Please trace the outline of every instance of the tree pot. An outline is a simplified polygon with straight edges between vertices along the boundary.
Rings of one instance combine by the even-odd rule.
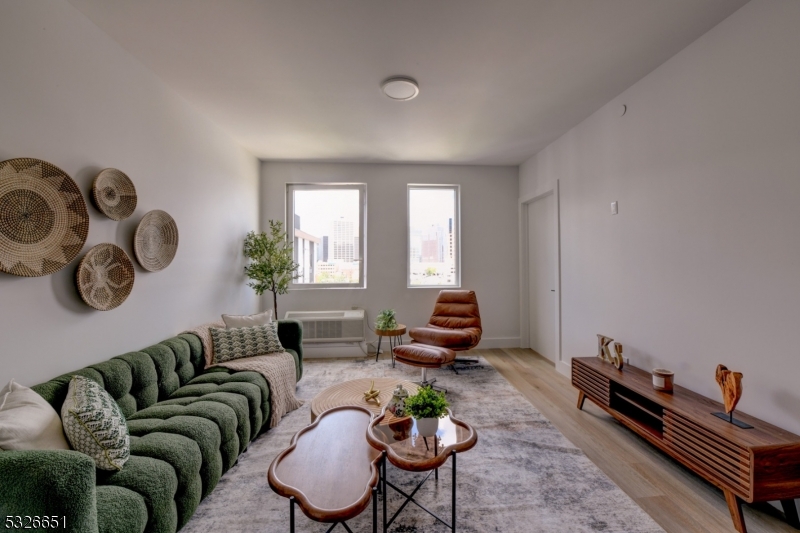
[[[424,418],[420,419],[416,419],[417,427],[419,435],[423,437],[431,437],[435,436],[438,429],[439,419],[437,418]]]

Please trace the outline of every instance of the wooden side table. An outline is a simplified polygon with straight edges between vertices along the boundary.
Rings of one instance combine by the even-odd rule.
[[[390,351],[392,359],[392,367],[394,368],[395,364],[393,348],[398,345],[402,345],[403,343],[402,336],[406,333],[407,327],[403,324],[398,324],[396,328],[389,330],[384,330],[376,329],[375,332],[379,337],[378,345],[376,351],[376,363],[378,360],[382,339],[384,336],[389,338],[390,346]]]
[[[290,533],[295,531],[294,507],[296,503],[306,516],[315,521],[333,524],[328,531],[340,524],[349,532],[351,531],[346,522],[366,509],[371,498],[373,502],[373,533],[377,533],[377,491],[381,454],[367,442],[364,436],[372,417],[370,411],[362,407],[346,406],[328,410],[319,417],[316,422],[300,430],[293,438],[289,447],[280,453],[272,462],[268,471],[268,483],[275,493],[290,499]]]
[[[383,533],[387,532],[389,527],[408,504],[413,503],[427,512],[454,532],[456,531],[456,455],[474,447],[477,442],[477,433],[470,425],[455,418],[449,408],[446,416],[439,421],[439,428],[434,438],[423,438],[419,436],[415,420],[410,417],[392,419],[387,424],[384,420],[392,414],[385,411],[370,423],[367,433],[367,442],[376,449],[380,450],[383,458],[381,465],[381,485],[383,496]],[[414,499],[414,495],[433,473],[438,481],[438,470],[448,459],[452,458],[451,522],[449,524],[437,516]],[[404,470],[418,472],[429,471],[425,477],[409,495],[387,480],[386,465],[387,460],[395,466]],[[388,486],[405,497],[405,501],[389,520],[386,505]]]

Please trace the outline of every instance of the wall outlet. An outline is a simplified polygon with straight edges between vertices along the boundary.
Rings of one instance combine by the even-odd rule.
[[[618,213],[618,202],[616,201],[612,202],[611,203],[611,214],[613,215],[617,215]]]

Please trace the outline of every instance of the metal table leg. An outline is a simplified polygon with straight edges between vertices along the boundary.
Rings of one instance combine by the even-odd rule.
[[[452,450],[451,454],[452,458],[452,513],[451,530],[455,533],[456,529],[456,488],[457,490],[456,481],[456,452]]]
[[[290,506],[290,533],[295,533],[295,500],[294,496],[289,498]]]
[[[377,486],[372,488],[373,508],[373,533],[378,533],[377,528],[377,522],[378,510],[377,497],[378,491]]]
[[[386,452],[383,452],[384,455],[382,467],[382,485],[384,489],[384,513],[383,517],[384,529],[384,533],[386,533],[388,528],[409,503],[412,503],[455,532],[456,530],[456,516],[457,508],[456,504],[457,488],[456,461],[456,451],[451,451],[453,474],[452,473],[451,504],[451,523],[449,524],[414,499],[415,495],[434,471],[438,479],[438,469],[428,473],[425,477],[415,488],[409,495],[399,487],[387,481],[386,476]],[[405,500],[391,518],[387,520],[387,513],[386,502],[388,494],[385,492],[387,485],[404,497]]]
[[[388,529],[387,518],[387,500],[388,498],[386,480],[386,472],[387,452],[383,450],[382,454],[381,467],[381,481],[383,489],[383,533],[387,533]]]
[[[377,362],[379,357],[381,344],[382,340],[382,336],[380,335],[378,335],[379,339],[378,344],[376,350],[376,357],[375,361]]]

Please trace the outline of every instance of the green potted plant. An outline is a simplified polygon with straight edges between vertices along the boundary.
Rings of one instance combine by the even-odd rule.
[[[244,255],[251,261],[244,269],[246,275],[252,280],[248,285],[254,289],[257,295],[261,296],[267,290],[273,292],[274,319],[278,320],[277,295],[287,293],[289,282],[299,277],[298,269],[300,265],[294,261],[292,246],[282,227],[282,221],[269,220],[270,232],[249,232],[245,238],[244,247]]]
[[[376,319],[375,326],[376,330],[383,331],[388,331],[393,330],[397,328],[397,322],[395,316],[395,309],[386,309],[379,312]]]
[[[438,392],[434,390],[428,385],[419,389],[417,393],[408,397],[405,401],[405,411],[415,419],[419,435],[423,437],[431,437],[435,435],[438,429],[438,420],[446,415],[449,404],[445,398],[444,394]]]

